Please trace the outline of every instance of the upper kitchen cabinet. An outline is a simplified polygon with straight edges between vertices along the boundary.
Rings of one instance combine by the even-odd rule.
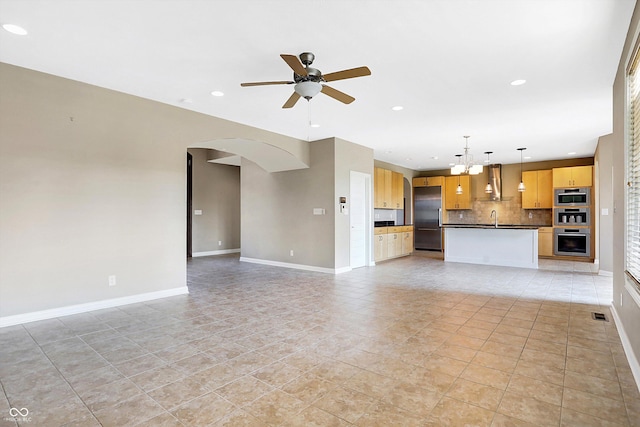
[[[389,209],[404,209],[404,191],[403,174],[384,169],[375,167],[374,170],[374,208]]]
[[[374,208],[391,208],[391,171],[380,168],[374,168]]]
[[[433,177],[417,177],[413,178],[413,187],[418,187],[439,186],[444,186],[444,176],[435,176]]]
[[[553,168],[553,188],[574,187],[591,187],[593,184],[593,166],[578,166],[574,167]]]
[[[467,209],[471,209],[471,194],[470,175],[461,175],[459,176],[451,176],[445,177],[445,209],[450,210]],[[458,183],[462,188],[462,194],[456,194]]]
[[[526,189],[522,194],[522,209],[551,209],[553,206],[553,186],[552,188],[553,175],[552,170],[541,170],[537,171],[528,171],[522,173],[522,179]]]
[[[392,178],[391,203],[392,209],[404,209],[404,178],[402,173],[391,172]]]

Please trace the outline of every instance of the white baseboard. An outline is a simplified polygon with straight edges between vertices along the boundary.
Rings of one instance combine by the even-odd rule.
[[[235,253],[240,253],[241,249],[237,248],[238,249],[226,249],[222,250],[210,251],[198,252],[192,253],[192,257],[201,257],[208,256],[221,255]]]
[[[267,260],[251,258],[244,257],[240,257],[240,262],[245,262],[266,265],[310,271],[326,273],[331,274],[337,274],[341,273],[352,270],[348,267],[337,269],[320,267],[300,264],[282,262]]]
[[[634,352],[622,322],[616,310],[615,305],[612,304],[610,308],[615,323],[620,337],[623,348],[638,389],[640,390],[640,364]]]
[[[604,270],[599,270],[598,273],[598,275],[602,276],[611,277],[613,276],[613,272],[608,271]]]
[[[10,326],[36,321],[43,320],[87,312],[102,309],[109,308],[147,301],[190,293],[187,286],[177,288],[116,298],[69,306],[9,316],[0,317],[0,328]]]

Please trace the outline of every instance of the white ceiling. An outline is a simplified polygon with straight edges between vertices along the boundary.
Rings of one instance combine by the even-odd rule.
[[[635,0],[168,0],[0,0],[0,23],[16,23],[30,32],[22,37],[0,30],[0,61],[70,78],[303,139],[313,140],[334,136],[375,149],[374,158],[417,170],[446,168],[463,149],[463,135],[469,135],[470,152],[479,162],[485,159],[484,151],[493,151],[492,163],[519,163],[518,147],[527,147],[528,161],[593,156],[598,137],[612,132],[612,87]],[[281,108],[294,89],[289,85],[240,88],[240,82],[292,79],[292,72],[278,54],[298,54],[307,50],[317,55],[313,67],[327,73],[365,65],[371,69],[372,76],[333,82],[329,85],[357,98],[347,106],[320,93],[308,103],[302,99],[292,110]],[[525,86],[510,86],[514,79],[527,79]],[[224,91],[224,97],[210,96],[212,90]],[[403,105],[403,111],[391,111],[394,105]],[[321,126],[310,129],[308,120]]]

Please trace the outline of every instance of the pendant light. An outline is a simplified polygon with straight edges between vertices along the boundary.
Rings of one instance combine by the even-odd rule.
[[[520,151],[521,163],[520,161],[521,180],[519,185],[518,186],[518,190],[519,192],[523,192],[526,190],[525,186],[523,182],[522,175],[522,154],[523,150],[526,150],[526,148],[519,148],[516,150]]]
[[[473,156],[469,154],[468,138],[471,136],[464,136],[465,140],[464,155],[464,164],[459,158],[459,162],[451,168],[451,175],[457,175],[461,174],[476,175],[482,173],[483,169],[483,164],[474,164]],[[462,157],[462,155],[456,155],[456,157]]]
[[[492,187],[490,182],[489,180],[485,188],[485,193],[489,194],[493,192]],[[487,159],[486,162],[488,166],[490,163],[490,154],[492,154],[492,152],[490,151],[488,151],[483,153],[487,155]],[[489,172],[488,175],[489,176],[490,176]]]
[[[456,189],[456,194],[459,195],[463,194],[463,190],[461,186],[460,179],[460,175],[458,172],[458,185]],[[462,155],[461,154],[457,154],[456,157],[458,157],[458,165],[455,166],[462,166],[460,162],[461,160]],[[452,174],[453,172],[453,167],[452,169]]]

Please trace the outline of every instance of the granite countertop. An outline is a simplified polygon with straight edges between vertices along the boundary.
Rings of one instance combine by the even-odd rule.
[[[494,224],[490,223],[480,224],[467,224],[449,223],[441,225],[444,228],[480,228],[487,229],[496,228]],[[536,229],[544,227],[551,227],[551,225],[522,224],[498,224],[497,229]]]

